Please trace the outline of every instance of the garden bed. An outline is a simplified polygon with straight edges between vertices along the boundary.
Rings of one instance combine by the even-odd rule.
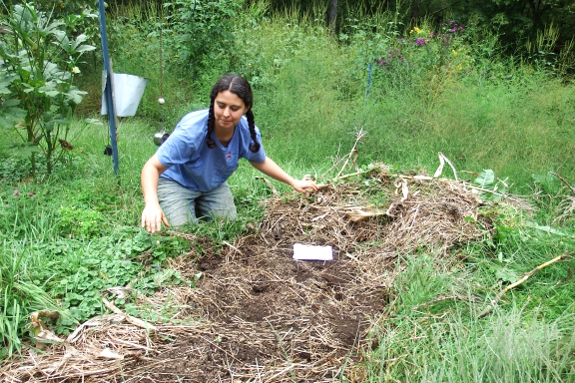
[[[250,227],[248,233],[234,242],[217,244],[189,234],[171,233],[190,239],[190,254],[169,261],[169,266],[189,280],[198,279],[195,287],[166,287],[149,298],[139,294],[135,301],[142,306],[173,309],[169,323],[155,323],[146,329],[127,320],[121,312],[92,319],[81,326],[62,343],[50,346],[43,354],[24,348],[24,359],[5,364],[0,375],[9,381],[72,381],[181,382],[258,381],[266,382],[297,381],[327,382],[344,376],[351,381],[362,381],[367,375],[363,365],[365,353],[378,344],[369,334],[387,317],[386,306],[394,299],[393,280],[402,267],[397,257],[406,254],[432,253],[439,257],[447,257],[458,246],[490,237],[492,230],[489,215],[484,213],[477,191],[464,182],[433,177],[391,174],[385,166],[379,164],[366,173],[321,186],[319,193],[308,196],[275,196],[266,201],[266,214],[258,227]],[[334,261],[294,261],[292,257],[294,243],[333,246]],[[107,293],[125,298],[136,295],[127,286]]]

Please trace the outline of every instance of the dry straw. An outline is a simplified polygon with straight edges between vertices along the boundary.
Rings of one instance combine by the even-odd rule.
[[[115,314],[95,317],[82,325],[62,343],[49,346],[41,353],[30,347],[24,347],[22,358],[5,362],[0,371],[0,378],[10,382],[92,381],[155,382],[330,382],[343,377],[351,381],[361,381],[367,377],[362,358],[371,345],[369,332],[384,319],[394,277],[398,271],[397,254],[433,253],[438,257],[446,257],[453,248],[490,237],[491,222],[481,214],[482,201],[474,190],[463,182],[435,177],[391,174],[383,164],[377,164],[367,171],[323,185],[318,193],[308,196],[275,196],[266,202],[266,213],[259,227],[234,242],[215,247],[206,239],[180,234],[196,243],[200,242],[207,253],[200,257],[195,252],[171,261],[168,266],[180,272],[190,280],[202,273],[195,287],[165,287],[149,298],[138,295],[137,304],[154,309],[165,319],[152,324],[134,320],[112,304],[114,295],[121,295],[122,288],[103,294],[106,304]],[[330,262],[299,262],[292,259],[293,243],[333,246],[335,260]],[[381,202],[374,207],[372,195],[377,195]]]

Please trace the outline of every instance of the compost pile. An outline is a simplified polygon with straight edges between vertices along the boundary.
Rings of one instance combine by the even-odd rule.
[[[317,193],[309,195],[275,196],[266,201],[266,214],[259,225],[233,243],[214,244],[203,238],[188,236],[193,250],[186,256],[170,261],[170,266],[191,280],[202,273],[195,287],[167,287],[150,297],[138,296],[138,303],[150,307],[171,307],[173,312],[169,323],[142,324],[118,310],[112,315],[97,317],[82,325],[62,343],[53,345],[42,355],[26,349],[23,360],[4,365],[0,376],[12,382],[28,381],[219,382],[330,382],[344,377],[350,381],[361,381],[367,377],[363,362],[367,351],[374,347],[370,333],[385,320],[386,306],[393,297],[393,279],[401,267],[397,257],[404,254],[434,253],[437,257],[446,257],[453,248],[488,237],[492,231],[489,219],[481,214],[482,200],[463,182],[432,177],[391,174],[384,165],[372,167],[369,172],[323,185]],[[296,261],[292,259],[294,243],[333,246],[334,261]],[[119,296],[124,288],[113,291]],[[380,201],[374,206],[374,196]]]

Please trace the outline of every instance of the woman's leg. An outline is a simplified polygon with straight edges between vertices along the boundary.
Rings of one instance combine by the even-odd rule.
[[[175,181],[160,178],[158,185],[158,197],[161,208],[166,216],[171,227],[176,228],[183,226],[187,223],[196,224],[197,222],[195,211],[194,202],[201,193],[187,189]]]
[[[198,215],[205,217],[209,220],[213,217],[223,218],[233,220],[237,219],[237,213],[232,194],[229,186],[226,181],[222,185],[211,191],[203,193],[196,199]]]

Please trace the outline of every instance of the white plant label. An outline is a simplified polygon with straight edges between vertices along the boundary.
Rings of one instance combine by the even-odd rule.
[[[293,259],[298,260],[307,260],[328,261],[333,260],[333,254],[331,246],[318,246],[306,245],[297,243],[293,245],[294,251]]]

